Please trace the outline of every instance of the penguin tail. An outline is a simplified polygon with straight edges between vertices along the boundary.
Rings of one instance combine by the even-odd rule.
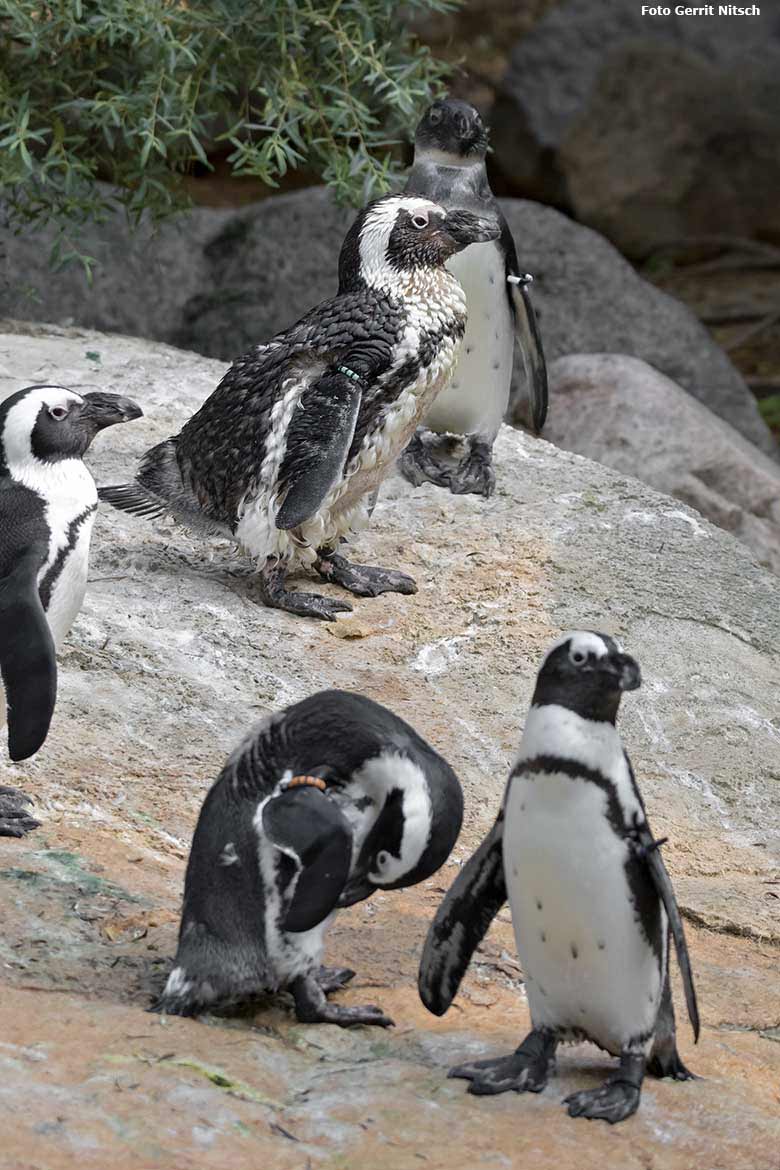
[[[155,518],[162,516],[167,510],[166,504],[135,481],[134,483],[115,485],[98,488],[98,498],[119,510],[137,515]]]

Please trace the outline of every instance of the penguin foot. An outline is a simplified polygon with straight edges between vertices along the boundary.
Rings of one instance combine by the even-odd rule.
[[[648,1073],[660,1079],[669,1078],[681,1081],[700,1079],[697,1075],[691,1072],[683,1063],[675,1047],[671,1055],[667,1059],[654,1054],[648,1063],[647,1068]]]
[[[281,609],[299,616],[312,617],[322,620],[335,621],[337,613],[353,611],[349,602],[310,593],[287,591],[284,587],[286,572],[284,565],[269,559],[256,579],[261,601],[268,607]]]
[[[346,968],[330,968],[321,966],[314,972],[313,976],[323,993],[327,994],[339,990],[348,984],[357,975],[354,970]]]
[[[452,469],[441,463],[435,454],[440,444],[440,437],[423,430],[416,433],[398,459],[397,464],[399,470],[405,479],[416,487],[426,482],[431,482],[440,487],[449,488]]]
[[[447,1077],[470,1080],[468,1092],[475,1095],[493,1095],[509,1091],[538,1093],[544,1089],[555,1068],[555,1051],[557,1043],[554,1036],[540,1029],[532,1031],[515,1052],[508,1056],[471,1062],[452,1068]]]
[[[471,439],[469,452],[455,471],[451,473],[449,485],[452,494],[477,494],[489,498],[494,491],[496,479],[492,461],[492,447],[482,440]]]
[[[343,557],[328,550],[320,550],[318,559],[315,563],[315,569],[324,580],[342,586],[357,596],[374,597],[386,592],[397,592],[403,594],[412,594],[417,592],[417,585],[413,578],[396,570],[388,570],[377,567],[352,564]]]
[[[640,1099],[640,1090],[637,1086],[620,1081],[608,1081],[598,1089],[578,1092],[565,1097],[562,1103],[566,1105],[569,1116],[604,1120],[611,1124],[615,1124],[631,1116],[637,1110]]]
[[[324,990],[318,978],[319,972],[329,970],[321,967],[318,972],[295,979],[289,988],[294,997],[297,1020],[303,1023],[332,1023],[342,1027],[365,1025],[388,1027],[394,1026],[394,1021],[384,1013],[380,1007],[373,1005],[349,1006],[334,1004],[327,1001]],[[337,974],[345,974],[343,970]]]
[[[568,1096],[563,1100],[569,1116],[604,1120],[611,1124],[615,1124],[631,1116],[638,1108],[646,1063],[644,1054],[624,1051],[621,1057],[620,1068],[614,1072],[599,1089],[577,1092]]]
[[[23,837],[29,832],[39,827],[41,823],[30,815],[27,807],[32,803],[31,799],[20,791],[12,787],[0,786],[0,836],[19,838]]]

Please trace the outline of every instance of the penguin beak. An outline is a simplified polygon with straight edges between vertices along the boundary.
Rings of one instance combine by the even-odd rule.
[[[608,672],[616,677],[618,685],[621,691],[629,691],[641,687],[641,674],[639,666],[635,659],[624,653],[609,655],[607,668]]]
[[[339,908],[345,908],[364,900],[373,894],[376,888],[373,884],[364,877],[360,875],[356,875],[349,880],[342,891],[337,904]]]
[[[488,242],[497,239],[500,234],[500,226],[497,218],[493,217],[488,218],[479,216],[465,210],[457,210],[447,213],[444,225],[445,229],[455,242],[459,250],[473,243]]]
[[[120,423],[133,420],[143,416],[143,411],[133,400],[114,394],[98,392],[91,392],[83,395],[85,405],[82,412],[82,418],[89,420],[96,430]]]

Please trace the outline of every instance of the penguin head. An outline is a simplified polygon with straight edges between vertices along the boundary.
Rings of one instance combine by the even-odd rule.
[[[62,386],[36,385],[20,390],[0,404],[0,434],[4,463],[9,468],[22,466],[31,459],[45,463],[52,463],[67,459],[81,459],[99,430],[111,425],[141,417],[142,411],[133,400],[113,394],[93,392],[82,395]]]
[[[478,111],[468,103],[454,99],[442,99],[433,103],[426,112],[418,125],[415,136],[415,162],[428,161],[440,165],[463,166],[484,160],[488,145],[488,132]]]
[[[379,288],[392,287],[402,275],[426,268],[441,268],[452,255],[473,243],[485,242],[499,238],[500,228],[497,218],[480,216],[465,210],[446,211],[442,206],[423,198],[405,195],[390,195],[374,201],[361,212],[349,232],[342,247],[339,264],[340,292],[353,291],[363,284]]]
[[[622,650],[618,642],[608,635],[591,631],[573,631],[562,635],[547,651],[538,674],[536,687],[532,701],[534,706],[552,704],[563,706],[590,720],[615,722],[622,693],[641,686],[641,674],[637,661]]]
[[[383,792],[384,797],[379,813],[363,843],[339,902],[339,906],[348,906],[369,896],[376,890],[390,890],[414,885],[432,876],[447,859],[457,839],[462,824],[463,798],[459,781],[445,760],[429,749],[426,754],[424,771],[416,761],[402,754],[386,754],[369,761],[362,770],[361,781],[369,792],[372,788]]]

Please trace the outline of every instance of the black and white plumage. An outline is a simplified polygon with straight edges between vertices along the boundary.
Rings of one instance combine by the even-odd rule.
[[[541,1092],[552,1070],[559,1041],[588,1039],[620,1059],[620,1066],[602,1087],[566,1097],[569,1115],[618,1122],[637,1110],[645,1069],[660,1077],[691,1078],[678,1054],[669,973],[669,936],[674,939],[694,1036],[698,1039],[699,1019],[686,942],[672,885],[647,821],[644,805],[615,723],[622,692],[640,686],[639,666],[610,637],[591,632],[574,632],[556,640],[542,663],[519,751],[499,817],[490,834],[459,875],[440,908],[426,940],[418,981],[423,1002],[437,1015],[447,1011],[473,952],[508,896],[518,951],[524,974],[533,1030],[512,1056],[457,1066],[450,1075],[470,1080],[470,1092],[483,1095],[510,1090]]]
[[[374,202],[361,212],[346,238],[340,256],[338,296],[315,307],[294,326],[236,360],[214,393],[176,436],[146,453],[134,484],[101,489],[100,497],[125,510],[153,516],[168,511],[183,522],[234,538],[258,561],[260,595],[264,603],[296,613],[332,620],[337,611],[351,608],[347,603],[312,594],[286,592],[285,575],[299,565],[312,565],[324,579],[339,583],[357,595],[375,595],[383,591],[415,592],[413,580],[400,572],[350,565],[335,552],[341,539],[366,525],[381,482],[434,399],[450,380],[465,327],[467,306],[460,286],[443,265],[452,254],[474,241],[496,238],[498,222],[463,211],[450,213],[428,200],[392,195]]]
[[[461,787],[452,769],[410,726],[384,707],[364,697],[342,691],[324,691],[263,720],[230,757],[203,805],[190,852],[176,964],[156,1008],[170,1013],[188,1015],[238,1002],[264,992],[286,989],[293,994],[299,1020],[387,1025],[392,1022],[377,1007],[351,1008],[328,1003],[325,992],[339,988],[354,973],[321,968],[324,934],[337,908],[353,905],[379,889],[401,888],[429,878],[446,860],[460,832],[463,808]]]
[[[515,340],[523,361],[531,425],[538,434],[545,422],[548,402],[547,374],[543,350],[529,289],[531,278],[520,269],[513,236],[489,185],[485,164],[488,135],[478,111],[467,103],[451,99],[435,102],[423,117],[416,131],[414,163],[405,189],[406,193],[432,199],[447,209],[464,208],[481,215],[496,217],[502,227],[499,240],[471,247],[452,257],[447,266],[465,290],[468,307],[466,334],[453,378],[431,407],[423,424],[401,457],[400,468],[413,484],[429,480],[454,492],[491,495],[495,482],[491,448],[509,408]]]
[[[87,580],[89,545],[97,502],[96,485],[82,458],[99,429],[141,416],[141,410],[134,402],[114,394],[92,393],[82,395],[61,386],[40,385],[23,388],[0,403],[0,666],[4,688],[0,688],[0,723],[5,721],[7,708],[9,754],[17,762],[38,752],[46,737],[55,706],[57,680],[56,653],[82,605]],[[26,798],[6,788],[0,792],[0,835],[20,835],[34,825],[25,809]]]

